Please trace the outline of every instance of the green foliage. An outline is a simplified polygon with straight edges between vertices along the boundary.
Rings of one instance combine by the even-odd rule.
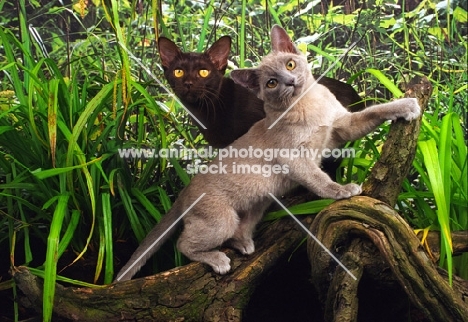
[[[70,56],[64,71],[50,57],[60,53],[45,53],[33,49],[27,30],[22,34],[29,41],[19,41],[10,30],[0,27],[0,42],[7,60],[0,67],[3,72],[2,93],[7,93],[7,100],[3,103],[0,121],[0,169],[2,176],[0,198],[6,207],[1,218],[2,243],[10,243],[11,254],[18,253],[17,245],[23,247],[25,262],[18,262],[12,257],[14,265],[35,265],[44,277],[44,321],[50,321],[58,264],[63,254],[68,253],[67,260],[59,265],[73,265],[87,254],[97,252],[93,282],[111,283],[114,276],[114,243],[117,238],[132,236],[132,231],[139,241],[143,238],[170,205],[172,199],[169,195],[176,193],[183,185],[172,165],[155,159],[146,160],[120,158],[118,151],[122,148],[153,146],[157,148],[165,147],[186,134],[179,124],[174,124],[175,116],[165,105],[154,98],[130,71],[130,61],[120,46],[109,46],[105,39],[92,40],[94,47],[100,46],[113,60],[102,64],[88,56]],[[32,243],[43,243],[44,253],[34,253]],[[116,2],[109,20],[118,22]],[[121,31],[116,29],[116,39],[124,40]],[[140,216],[149,212],[150,216]],[[132,229],[127,229],[127,221]]]
[[[180,145],[197,148],[203,141],[200,136],[192,137],[193,128],[176,100],[166,92],[154,40],[161,34],[171,38],[187,51],[201,51],[223,34],[234,38],[231,68],[254,65],[269,51],[268,31],[273,23],[283,25],[307,52],[314,73],[323,72],[352,84],[370,103],[384,101],[401,95],[405,82],[416,75],[427,75],[434,86],[434,96],[424,117],[414,167],[404,184],[398,200],[398,209],[415,228],[437,229],[442,232],[442,250],[441,265],[468,279],[468,255],[451,258],[450,231],[468,230],[466,117],[467,85],[467,12],[460,6],[447,7],[437,1],[425,0],[411,12],[397,12],[390,2],[377,1],[366,9],[348,10],[341,6],[329,7],[326,14],[319,12],[316,1],[234,1],[230,2],[162,1],[143,2],[110,0],[106,2],[78,2],[72,7],[65,7],[55,0],[46,3],[19,1],[19,11],[2,1],[0,7],[5,13],[0,20],[0,197],[2,204],[0,220],[0,248],[9,250],[9,254],[1,253],[4,262],[11,253],[12,265],[28,265],[33,273],[44,278],[44,321],[51,319],[55,280],[85,286],[85,282],[106,283],[112,282],[120,240],[139,242],[169,208],[180,190],[191,179],[183,169],[187,160],[121,157],[118,149],[143,148],[160,149]],[[339,173],[339,182],[363,182],[377,159],[389,127],[385,124],[371,136],[353,143],[357,157],[343,160]],[[67,277],[68,271],[85,259],[92,261],[94,270],[86,280]],[[169,256],[174,266],[185,263],[180,253],[165,249],[153,262],[155,268],[166,268]],[[330,200],[319,200],[296,206],[290,210],[296,214],[316,213],[329,204]],[[284,216],[285,212],[279,211],[266,216],[270,220]],[[11,287],[11,281],[5,281],[0,286]],[[18,309],[15,303],[14,309],[18,320]],[[44,251],[36,250],[39,243]]]
[[[408,181],[404,183],[404,191],[400,197],[400,206],[409,216],[414,225],[421,228],[430,227],[441,231],[441,265],[447,267],[448,271],[452,272],[453,264],[451,255],[452,247],[450,232],[456,230],[468,230],[467,194],[468,188],[467,157],[467,146],[459,115],[450,111],[437,123],[437,127],[432,126],[428,121],[424,120],[418,144],[417,154],[414,161],[415,172],[412,182]],[[461,258],[457,260],[456,273],[464,278],[467,278],[466,267],[466,253]],[[424,216],[415,214],[424,213]]]

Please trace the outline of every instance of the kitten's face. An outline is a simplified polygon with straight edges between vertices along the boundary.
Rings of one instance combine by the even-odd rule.
[[[161,37],[158,42],[160,55],[165,76],[177,96],[187,103],[198,104],[205,102],[209,103],[217,98],[219,90],[225,71],[230,48],[230,37],[223,37],[213,44],[211,48],[204,53],[183,53],[173,42],[166,38]]]
[[[207,58],[202,55],[184,53],[165,70],[165,76],[177,96],[188,103],[196,103],[205,99],[209,99],[218,92],[220,83],[223,76]]]
[[[281,107],[278,105],[288,105],[301,95],[304,90],[305,85],[309,83],[309,81],[312,77],[308,67],[306,59],[301,55],[290,53],[278,52],[274,52],[263,59],[261,64],[257,70],[259,87],[258,97],[271,105]],[[278,104],[280,102],[283,104]]]
[[[305,57],[295,46],[284,29],[274,25],[271,32],[272,52],[264,58],[258,68],[244,69],[235,70],[231,72],[231,78],[237,83],[255,92],[260,99],[262,99],[269,108],[282,110],[290,106],[314,80]]]

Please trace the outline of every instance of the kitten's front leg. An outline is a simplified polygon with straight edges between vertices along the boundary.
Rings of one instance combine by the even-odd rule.
[[[323,171],[318,167],[316,163],[312,162],[308,159],[299,159],[292,163],[289,163],[289,171],[288,175],[291,179],[304,186],[312,192],[323,198],[329,198],[337,200],[342,199],[349,198],[353,196],[358,195],[362,192],[360,185],[350,183],[345,185],[341,185],[335,182]]]
[[[418,118],[420,114],[420,108],[416,98],[403,98],[391,102],[372,106],[362,111],[354,113],[347,113],[335,120],[333,124],[332,137],[333,143],[337,146],[360,138],[366,135],[375,129],[380,124],[387,120],[397,120],[398,118],[402,118],[408,121]]]

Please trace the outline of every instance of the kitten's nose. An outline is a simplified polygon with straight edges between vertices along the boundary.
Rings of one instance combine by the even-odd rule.
[[[294,86],[296,85],[295,78],[289,78],[291,79],[287,80],[285,84],[287,85],[285,86]]]
[[[191,88],[193,84],[193,82],[189,80],[186,80],[188,81],[184,81],[186,82],[184,83],[187,88]]]

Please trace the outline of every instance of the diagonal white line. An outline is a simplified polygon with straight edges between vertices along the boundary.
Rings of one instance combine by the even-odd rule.
[[[125,45],[119,42],[119,44],[135,62],[147,72],[165,91],[183,107],[187,112],[203,129],[207,129],[201,121],[196,118],[194,114],[188,109],[185,106],[179,99],[176,95],[171,92],[150,70],[142,63],[140,59],[133,55],[125,46]]]
[[[116,279],[116,281],[120,281],[120,279],[124,276],[142,259],[159,241],[177,224],[191,209],[196,204],[203,198],[206,193],[204,193],[194,201],[170,226],[162,233],[160,237],[155,240],[126,270]]]
[[[279,121],[296,105],[298,101],[312,89],[318,82],[326,74],[353,48],[360,40],[358,40],[351,44],[350,46],[346,51],[333,62],[329,68],[316,79],[314,83],[309,86],[288,108],[288,109],[281,114],[276,121],[272,123],[268,128],[269,129],[273,128],[277,123]]]
[[[324,246],[310,231],[310,230],[305,227],[288,209],[271,193],[268,194],[288,213],[299,225],[302,229],[314,239],[314,241],[318,243],[320,247],[321,247],[339,264],[354,280],[358,280],[357,279],[341,262],[341,261],[332,254],[329,249]]]

